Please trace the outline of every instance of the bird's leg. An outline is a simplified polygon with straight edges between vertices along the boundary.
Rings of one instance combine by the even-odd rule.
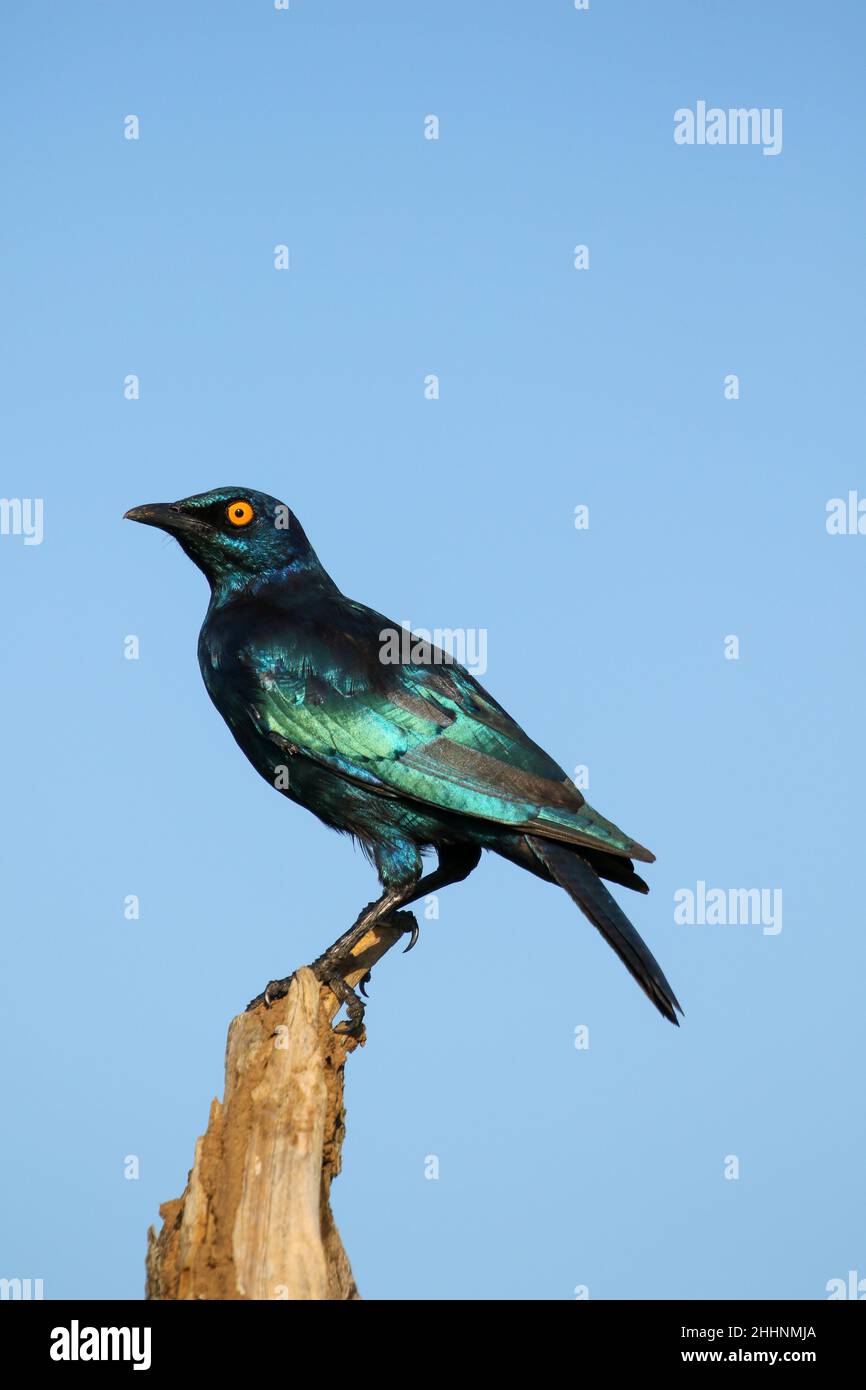
[[[311,963],[310,967],[321,982],[327,984],[341,1004],[345,1004],[349,1015],[347,1025],[338,1025],[338,1031],[359,1032],[363,1019],[364,1005],[344,977],[353,969],[352,950],[372,927],[389,919],[388,924],[412,934],[413,942],[417,935],[418,929],[414,916],[397,912],[412,888],[388,890],[377,900],[367,905],[350,928],[320,956]],[[262,1002],[266,1007],[287,993],[292,979],[291,975],[283,979],[270,981],[263,992],[248,1004],[248,1012]],[[400,918],[408,918],[405,924]]]
[[[321,982],[327,984],[342,1005],[346,1006],[348,1016],[346,1022],[336,1026],[338,1031],[358,1034],[363,1023],[365,1006],[354,990],[346,983],[345,975],[351,972],[353,949],[373,926],[386,923],[411,934],[406,950],[412,950],[418,938],[419,927],[413,914],[399,910],[429,893],[463,879],[478,865],[481,850],[473,845],[459,844],[442,846],[438,851],[439,861],[436,869],[406,886],[386,890],[381,897],[367,905],[350,928],[325,952],[313,961],[310,967]],[[271,981],[263,992],[247,1006],[251,1009],[263,1001],[266,1006],[287,994],[291,980],[290,976],[282,980]],[[360,993],[366,997],[365,986],[370,980],[369,969],[359,983]]]
[[[438,864],[436,869],[417,880],[413,888],[408,889],[402,903],[405,907],[430,893],[464,879],[477,867],[481,854],[481,848],[469,844],[442,845],[438,850]],[[411,917],[410,939],[403,953],[408,953],[417,943],[419,932],[417,921],[412,914],[399,914]],[[369,969],[359,984],[360,992],[366,997],[366,985],[370,982],[371,974]]]
[[[353,949],[375,925],[386,923],[412,933],[413,944],[417,936],[418,928],[414,916],[396,912],[408,895],[411,889],[392,889],[386,891],[381,897],[365,907],[353,925],[324,953],[311,963],[311,968],[319,980],[330,988],[341,1004],[345,1004],[348,1018],[334,1030],[356,1036],[361,1032],[366,1006],[344,978],[351,968]],[[365,994],[364,987],[371,975],[368,970],[360,983],[361,994]],[[404,927],[400,917],[410,918]]]
[[[403,906],[407,906],[430,893],[464,879],[477,867],[481,856],[481,848],[470,844],[456,844],[441,846],[438,851],[438,864],[435,870],[419,878],[403,899]],[[417,939],[417,932],[405,950],[411,950]]]

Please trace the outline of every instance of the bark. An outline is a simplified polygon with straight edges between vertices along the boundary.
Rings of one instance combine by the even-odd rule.
[[[207,1131],[196,1143],[194,1161],[184,1194],[161,1205],[162,1229],[148,1231],[146,1298],[155,1300],[240,1299],[344,1300],[361,1298],[329,1206],[330,1184],[340,1171],[344,1124],[343,1090],[346,1059],[363,1040],[335,1032],[331,1024],[339,1006],[333,994],[306,966],[295,973],[286,994],[268,1007],[261,1002],[232,1020],[227,1036],[224,1099],[212,1101]],[[403,935],[393,927],[379,926],[369,931],[352,953],[352,968],[343,976],[351,986]]]

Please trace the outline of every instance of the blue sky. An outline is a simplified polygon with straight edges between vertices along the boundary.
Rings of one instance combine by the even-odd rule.
[[[375,892],[362,856],[257,779],[208,702],[194,656],[207,588],[174,542],[120,520],[125,508],[233,482],[275,494],[297,511],[323,561],[345,592],[415,626],[485,629],[490,691],[567,768],[589,766],[591,802],[657,853],[648,899],[621,894],[686,1009],[681,1030],[665,1025],[567,896],[488,856],[471,880],[444,893],[412,956],[391,955],[374,973],[367,1047],[348,1068],[348,1138],[333,1207],[362,1292],[368,1298],[569,1299],[584,1285],[592,1298],[824,1298],[827,1280],[866,1270],[862,1192],[862,991],[863,583],[866,537],[827,535],[826,502],[866,488],[862,454],[863,8],[853,3],[601,3],[341,3],[136,4],[22,8],[4,16],[4,343],[0,375],[4,497],[44,499],[43,543],[2,534],[4,683],[3,1182],[0,1276],[44,1278],[46,1297],[141,1297],[146,1227],[182,1188],[221,1073],[227,1022],[268,979],[316,956]],[[783,110],[783,150],[675,145],[674,111],[697,104]],[[782,890],[783,930],[674,922],[674,893],[697,886]],[[140,920],[124,920],[125,895],[140,896]],[[290,247],[290,270],[274,270],[275,245]],[[589,246],[589,270],[573,269],[575,245]],[[140,659],[124,660],[126,635],[139,637]],[[127,375],[140,377],[140,399],[123,398]],[[140,139],[123,138],[128,114],[140,117]],[[423,138],[427,115],[439,116],[439,140]]]

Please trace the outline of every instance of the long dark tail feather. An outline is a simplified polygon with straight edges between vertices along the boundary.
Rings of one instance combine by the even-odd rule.
[[[649,998],[668,1021],[678,1026],[677,1011],[683,1011],[656,960],[594,870],[578,851],[560,843],[543,839],[533,835],[525,835],[527,844],[553,877],[604,936]]]
[[[635,871],[631,860],[608,852],[592,850],[582,847],[580,851],[581,855],[600,877],[645,894],[649,893],[649,886]]]

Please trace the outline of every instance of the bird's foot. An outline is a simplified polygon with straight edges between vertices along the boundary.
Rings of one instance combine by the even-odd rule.
[[[420,929],[414,914],[408,911],[394,912],[389,918],[382,920],[382,925],[398,928],[405,934],[409,933],[410,939],[403,952],[404,954],[413,949],[419,939]],[[362,995],[366,998],[366,987],[371,981],[372,971],[368,970],[359,983],[358,987]]]
[[[317,959],[310,967],[318,980],[332,991],[341,1006],[345,1005],[347,1018],[334,1026],[334,1032],[360,1038],[363,1032],[365,1005],[354,990],[343,977],[340,964],[329,958],[329,952]]]
[[[344,977],[351,972],[353,964],[351,949],[374,924],[395,928],[410,935],[410,940],[404,951],[411,950],[419,938],[419,927],[414,914],[408,911],[396,911],[371,923],[366,908],[349,932],[313,963],[311,967],[322,983],[326,983],[342,1004],[346,1004],[348,1019],[337,1026],[336,1031],[355,1034],[362,1025],[365,1007]],[[366,987],[371,982],[371,970],[367,970],[359,982],[358,988],[362,997],[367,998]]]
[[[359,1037],[363,1030],[365,1005],[344,977],[358,967],[352,956],[352,950],[372,926],[379,925],[390,927],[410,936],[404,954],[412,949],[419,938],[420,930],[414,914],[408,911],[394,911],[388,915],[372,919],[369,909],[365,909],[351,929],[310,965],[319,982],[327,985],[340,1003],[346,1007],[347,1018],[335,1026],[335,1031]],[[247,1012],[262,1004],[267,1007],[287,994],[293,975],[283,979],[270,981],[265,990],[248,1004]],[[359,982],[360,994],[366,998],[366,987],[371,981],[371,971],[367,970]]]
[[[263,992],[252,1000],[247,1006],[246,1011],[251,1011],[260,1004],[264,1004],[267,1009],[273,1002],[285,996],[294,977],[291,975],[283,979],[270,981]]]

